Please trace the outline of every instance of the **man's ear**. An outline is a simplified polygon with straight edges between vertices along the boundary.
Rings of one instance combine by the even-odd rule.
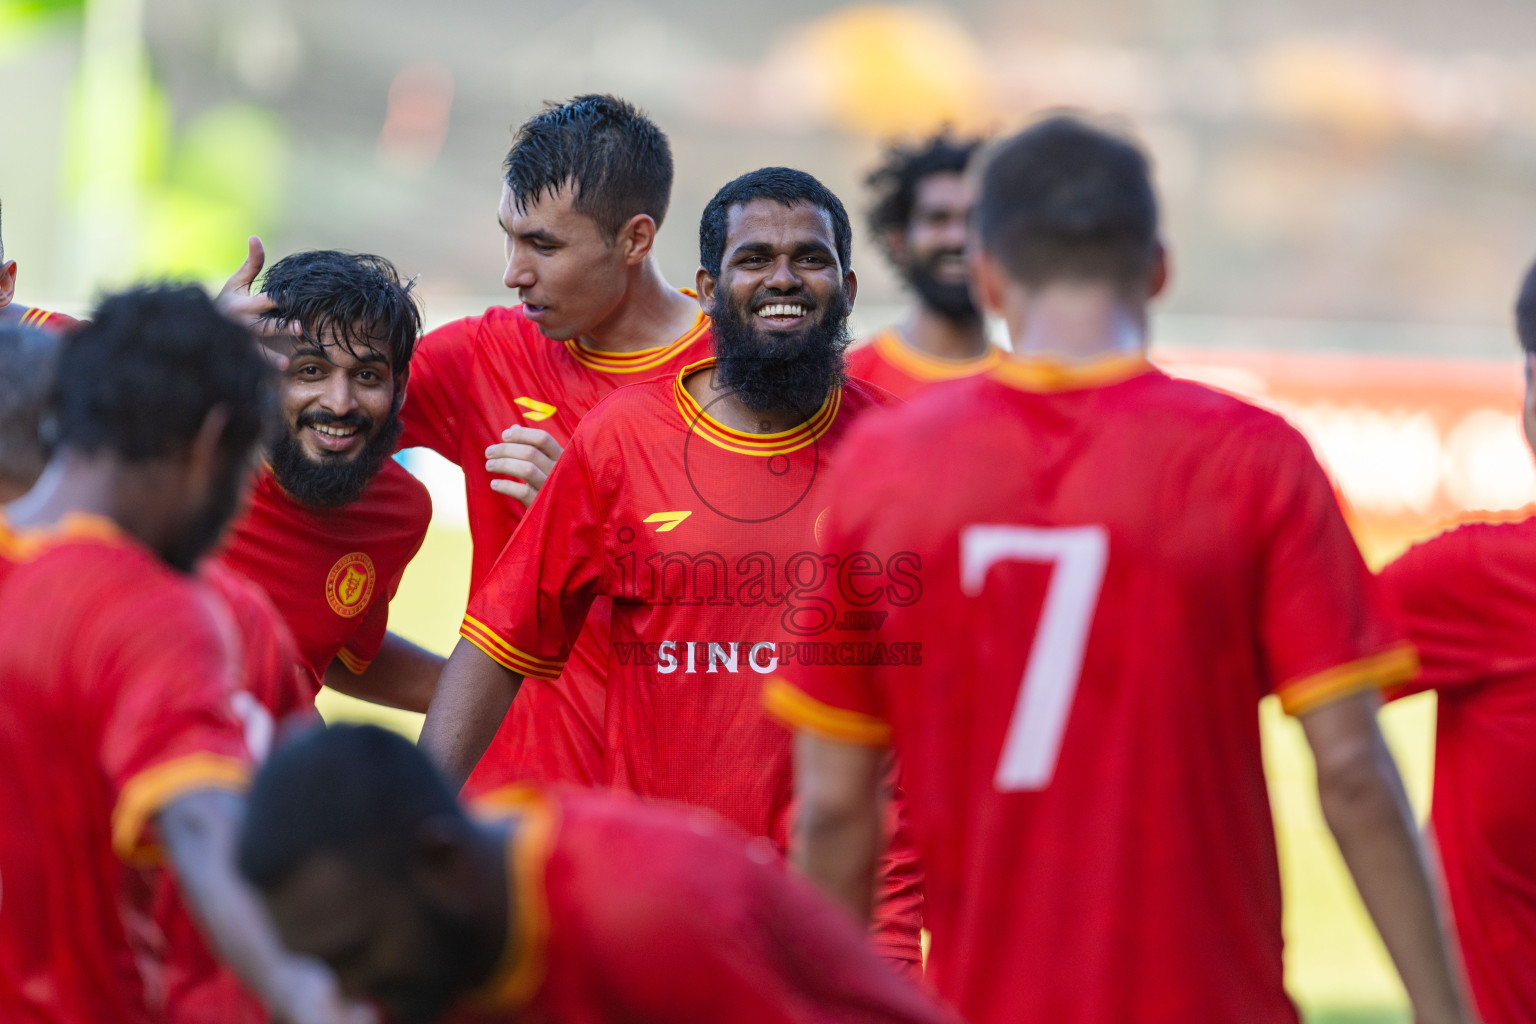
[[[1170,258],[1167,250],[1161,241],[1157,241],[1155,249],[1148,286],[1148,299],[1156,298],[1164,291],[1170,279]]]
[[[17,265],[15,260],[0,262],[0,307],[7,305],[13,300],[17,273]]]
[[[910,257],[910,248],[907,243],[906,231],[902,229],[890,229],[885,233],[884,240],[892,262],[899,268],[905,268]]]
[[[642,262],[652,252],[657,232],[657,224],[648,214],[636,214],[620,230],[615,243],[621,250],[627,265],[634,266]]]
[[[465,896],[479,892],[473,878],[474,866],[468,851],[470,846],[463,822],[455,821],[445,815],[423,821],[416,830],[412,853],[412,872],[417,889],[426,894],[434,905],[465,911],[473,909],[464,905]]]
[[[1007,275],[993,258],[979,245],[974,243],[967,248],[967,260],[972,296],[977,305],[987,312],[997,315],[1003,314],[1007,283]]]
[[[713,317],[715,313],[716,287],[717,280],[700,266],[696,274],[696,290],[702,311],[708,316]]]
[[[191,486],[198,494],[205,495],[210,493],[216,484],[223,461],[227,456],[223,447],[224,436],[229,424],[229,410],[222,405],[215,405],[206,415],[187,452],[187,467]]]
[[[851,310],[856,298],[858,287],[857,274],[850,268],[844,275],[845,288],[848,304]]]

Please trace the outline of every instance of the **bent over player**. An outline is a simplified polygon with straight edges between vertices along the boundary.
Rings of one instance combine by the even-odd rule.
[[[442,326],[423,338],[414,363],[402,445],[429,447],[463,469],[473,552],[469,593],[477,592],[581,418],[618,387],[675,371],[709,354],[709,322],[694,297],[667,284],[651,251],[670,204],[674,162],[666,135],[643,112],[613,96],[588,94],[545,110],[522,125],[508,154],[497,217],[506,237],[505,287],[517,290],[522,302]],[[468,783],[471,793],[526,779],[594,784],[602,779],[604,677],[608,659],[608,598],[597,598],[557,685],[531,678]]]
[[[1323,474],[1302,436],[1276,416],[1199,385],[1170,379],[1146,363],[1147,306],[1167,275],[1148,166],[1136,147],[1075,120],[1058,117],[1006,141],[986,165],[976,213],[978,296],[1008,320],[1016,354],[987,375],[933,390],[855,430],[838,455],[824,545],[830,558],[867,554],[866,567],[903,552],[921,563],[919,598],[876,604],[888,640],[921,645],[921,665],[783,665],[766,688],[769,706],[798,727],[799,865],[852,907],[868,897],[881,756],[889,744],[899,753],[926,877],[930,980],[972,1021],[1296,1023],[1283,983],[1280,880],[1260,750],[1258,701],[1271,692],[1300,722],[1315,755],[1322,810],[1422,1021],[1466,1021],[1421,848],[1398,774],[1375,722],[1380,688],[1412,676],[1415,656],[1392,629]],[[940,482],[912,467],[943,467]]]
[[[0,811],[8,825],[0,833],[0,1020],[57,1024],[158,1021],[160,986],[145,955],[147,894],[137,871],[164,851],[184,896],[222,956],[282,1021],[339,1022],[344,1016],[327,973],[283,953],[258,904],[234,873],[233,846],[249,759],[243,728],[230,707],[233,626],[187,573],[220,535],[239,500],[261,427],[266,365],[243,330],[223,319],[199,289],[160,288],[127,292],[104,300],[87,324],[68,337],[60,353],[48,423],[55,450],[40,482],[0,518],[0,686],[8,705],[0,720]]]
[[[1536,635],[1536,574],[1536,516],[1516,521],[1465,525],[1414,547],[1383,570],[1380,579],[1399,620],[1418,649],[1424,670],[1419,679],[1391,691],[1394,698],[1431,689],[1438,693],[1431,826],[1445,876],[1450,905],[1477,1009],[1486,1024],[1536,1021],[1536,869]],[[1528,443],[1536,443],[1536,267],[1526,275],[1516,307],[1517,327],[1525,358],[1524,426]]]
[[[276,752],[255,783],[240,845],[240,868],[261,891],[289,947],[332,964],[346,992],[382,1002],[402,1024],[538,1021],[633,1024],[934,1024],[951,1019],[928,996],[895,977],[867,948],[847,916],[786,872],[773,854],[744,843],[715,817],[698,811],[650,806],[622,796],[571,789],[508,789],[486,799],[484,820],[471,821],[423,755],[401,737],[367,726],[344,726],[302,734]]]
[[[464,777],[516,696],[523,678],[557,679],[596,597],[613,601],[612,648],[608,655],[605,750],[608,784],[643,795],[711,808],[747,832],[785,849],[791,796],[789,733],[764,715],[758,699],[763,674],[827,627],[802,599],[828,569],[816,554],[815,523],[824,506],[817,483],[826,460],[854,421],[894,400],[868,384],[842,378],[848,316],[858,283],[850,265],[851,233],[843,204],[814,177],[787,168],[766,168],[737,178],[710,200],[701,223],[699,298],[714,320],[715,354],[668,376],[618,390],[588,415],[470,608],[421,735],[424,748],[456,779]],[[917,880],[911,870],[887,880],[876,941],[892,958],[919,961]]]

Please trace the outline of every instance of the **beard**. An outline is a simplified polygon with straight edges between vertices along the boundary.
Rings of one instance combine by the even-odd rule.
[[[403,426],[396,407],[376,430],[374,420],[360,412],[339,417],[321,412],[307,412],[299,416],[294,432],[285,431],[270,443],[267,456],[278,484],[303,506],[320,509],[333,509],[355,502],[395,450]],[[355,457],[311,459],[295,435],[310,425],[320,426],[355,427],[362,433],[373,432],[360,452]]]
[[[717,362],[717,383],[733,392],[747,407],[756,411],[791,411],[809,418],[823,404],[829,393],[843,382],[844,354],[852,341],[847,322],[851,308],[845,290],[841,290],[813,323],[796,333],[777,336],[758,331],[751,308],[758,297],[743,307],[729,301],[720,303],[713,321],[713,344]],[[799,301],[813,314],[817,306],[807,294],[772,295],[774,301]]]
[[[471,923],[436,907],[425,905],[420,907],[422,927],[427,931],[426,952],[418,970],[409,980],[388,984],[370,994],[387,1007],[401,1024],[434,1024],[473,984],[474,965],[482,964],[486,958],[485,944]]]
[[[968,284],[946,282],[937,276],[937,267],[940,257],[962,255],[957,250],[938,250],[922,260],[915,260],[904,269],[904,278],[917,293],[921,303],[947,320],[963,323],[978,320],[981,314],[974,302]]]
[[[160,552],[162,558],[174,568],[184,573],[192,573],[203,556],[217,545],[240,507],[247,475],[251,470],[250,453],[244,453],[238,458],[232,458],[221,474],[208,501],[178,534],[168,548]]]

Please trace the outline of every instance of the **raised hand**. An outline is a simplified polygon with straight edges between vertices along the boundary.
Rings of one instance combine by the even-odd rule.
[[[276,303],[263,293],[251,294],[251,288],[263,268],[265,260],[264,246],[258,236],[248,238],[248,253],[246,259],[225,284],[216,298],[216,305],[225,316],[247,327],[261,344],[263,352],[279,372],[287,369],[292,339],[303,331],[298,323],[289,324],[286,328],[278,328],[270,317],[276,310]]]
[[[526,506],[530,505],[544,484],[563,450],[549,433],[541,429],[514,425],[503,432],[501,443],[486,448],[486,467],[489,472],[512,478],[491,480],[490,487],[498,493],[516,498]]]

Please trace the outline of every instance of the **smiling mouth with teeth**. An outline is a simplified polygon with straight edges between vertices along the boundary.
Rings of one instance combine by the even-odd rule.
[[[763,318],[774,319],[791,319],[805,315],[806,311],[805,306],[799,303],[778,303],[766,305],[757,310],[756,315]]]
[[[316,424],[311,424],[310,429],[329,437],[340,439],[345,439],[354,436],[358,431],[356,427],[343,428]]]

